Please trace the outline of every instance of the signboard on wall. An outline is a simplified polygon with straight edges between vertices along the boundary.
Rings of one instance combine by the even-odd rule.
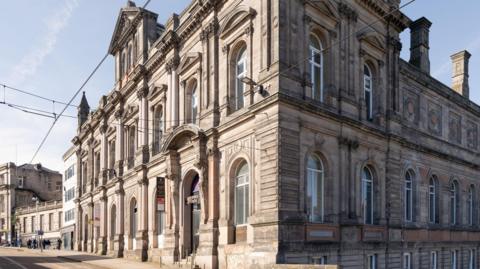
[[[157,207],[157,211],[164,211],[165,209],[165,178],[161,177],[157,177],[157,190],[156,195]]]

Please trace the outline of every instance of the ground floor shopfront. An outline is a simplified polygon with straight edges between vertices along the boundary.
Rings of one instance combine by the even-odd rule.
[[[63,227],[61,231],[62,249],[67,250],[74,250],[75,230],[75,225],[69,225],[71,226]]]

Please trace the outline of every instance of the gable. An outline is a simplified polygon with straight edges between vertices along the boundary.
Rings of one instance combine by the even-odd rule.
[[[134,28],[137,23],[138,23],[137,16],[140,12],[140,8],[134,7],[126,7],[121,9],[119,13],[114,31],[111,40],[109,48],[109,53],[114,54],[118,46],[121,45],[121,41],[124,36],[128,34],[133,24]]]

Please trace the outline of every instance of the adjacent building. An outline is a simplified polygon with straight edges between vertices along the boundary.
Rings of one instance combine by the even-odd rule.
[[[468,71],[468,52],[453,55],[454,84],[451,88],[430,77],[429,46],[429,21],[424,18],[412,21],[399,10],[400,0],[310,1],[274,0],[195,0],[179,15],[175,14],[164,24],[158,24],[156,13],[137,7],[130,1],[121,9],[108,50],[115,60],[115,86],[98,101],[98,108],[92,112],[84,94],[78,113],[78,131],[73,140],[77,160],[76,219],[75,249],[83,251],[169,264],[191,261],[202,268],[271,268],[277,264],[335,264],[343,268],[473,268],[478,264],[480,232],[480,184],[479,137],[480,107],[469,100]],[[411,31],[410,61],[400,59],[401,44],[399,34],[407,28]]]
[[[76,191],[77,185],[77,167],[76,169],[77,162],[75,148],[71,147],[63,156],[64,163],[63,192],[63,224],[61,230],[62,248],[68,250],[73,250],[74,243],[75,237],[75,202],[74,202]]]
[[[56,248],[58,244],[58,239],[61,239],[62,217],[63,219],[62,204],[62,200],[57,201],[51,201],[34,203],[33,205],[18,207],[16,209],[16,217],[17,221],[15,225],[18,237],[21,241],[22,246],[27,246],[27,241],[36,239],[37,241],[41,239],[49,240],[52,244],[49,246]]]
[[[13,242],[17,236],[17,232],[15,228],[20,220],[17,218],[15,208],[26,206],[36,203],[32,199],[38,199],[39,201],[56,200],[61,199],[62,190],[62,174],[44,167],[40,164],[25,164],[18,166],[13,163],[0,164],[0,244]]]

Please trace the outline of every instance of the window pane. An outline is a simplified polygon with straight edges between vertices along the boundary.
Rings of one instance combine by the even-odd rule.
[[[321,100],[322,78],[321,80],[321,68],[317,66],[316,65],[313,69],[313,82],[312,80],[313,86],[313,95],[314,99],[319,100]]]

